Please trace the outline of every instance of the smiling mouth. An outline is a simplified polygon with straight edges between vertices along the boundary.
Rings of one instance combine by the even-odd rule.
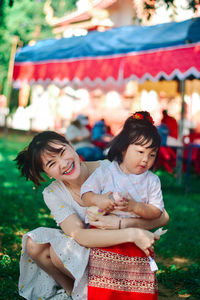
[[[74,161],[69,169],[68,169],[62,174],[67,175],[68,175],[72,174],[75,168],[75,166]]]

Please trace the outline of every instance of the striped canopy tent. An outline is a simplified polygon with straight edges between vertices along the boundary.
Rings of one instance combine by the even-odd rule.
[[[15,58],[13,81],[15,87],[23,86],[25,83],[46,85],[53,83],[61,87],[69,85],[79,88],[83,87],[91,89],[98,87],[104,89],[120,88],[125,83],[131,80],[136,80],[141,83],[146,80],[157,81],[161,79],[169,80],[176,79],[183,80],[187,78],[200,78],[200,18],[195,18],[180,22],[174,22],[161,24],[153,26],[125,26],[102,32],[92,31],[85,36],[57,39],[52,39],[39,41],[33,46],[26,46],[18,51]]]
[[[76,88],[82,87],[91,89],[98,88],[109,90],[123,88],[126,82],[131,80],[135,80],[141,83],[146,80],[157,81],[162,79],[169,80],[176,79],[180,81],[181,92],[182,96],[182,111],[179,132],[179,138],[182,140],[184,107],[184,79],[200,78],[200,18],[194,18],[181,22],[173,22],[151,26],[125,26],[102,32],[93,31],[84,36],[59,39],[51,39],[37,42],[34,46],[27,46],[19,50],[15,58],[13,81],[15,87],[20,87],[26,84],[39,84],[46,85],[53,83],[61,87],[70,85]],[[179,159],[177,165],[179,181],[181,181],[182,160]]]

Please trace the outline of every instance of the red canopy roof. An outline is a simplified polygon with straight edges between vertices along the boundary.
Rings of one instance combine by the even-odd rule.
[[[196,19],[178,23],[174,22],[155,26],[128,26],[117,28],[104,32],[92,32],[85,36],[58,40],[51,40],[41,41],[32,47],[24,47],[16,56],[13,79],[16,85],[20,86],[24,83],[36,83],[45,84],[54,83],[62,87],[70,84],[80,87],[119,87],[129,80],[135,80],[142,82],[148,79],[152,81],[156,81],[161,79],[172,80],[173,78],[184,79],[190,77],[200,78],[200,17]],[[188,45],[183,43],[187,41],[194,41]]]

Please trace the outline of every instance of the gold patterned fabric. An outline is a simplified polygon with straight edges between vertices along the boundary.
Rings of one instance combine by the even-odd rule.
[[[96,248],[92,248],[90,253],[89,272],[89,287],[103,288],[118,291],[130,292],[150,294],[155,294],[157,288],[157,284],[155,278],[155,273],[150,270],[149,259],[148,257],[128,256]]]

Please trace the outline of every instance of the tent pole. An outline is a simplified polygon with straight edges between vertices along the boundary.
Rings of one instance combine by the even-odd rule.
[[[11,52],[10,57],[8,70],[7,79],[7,102],[8,114],[6,114],[5,119],[4,132],[7,137],[8,131],[8,126],[7,121],[10,111],[10,106],[12,83],[13,72],[15,56],[16,52],[17,44],[18,46],[19,37],[17,36],[13,36]]]
[[[179,129],[178,138],[181,143],[183,142],[183,131],[184,113],[184,104],[185,86],[185,80],[180,80],[180,85],[181,103],[181,117],[179,125]],[[182,181],[182,176],[183,158],[183,148],[182,146],[178,148],[177,149],[177,153],[176,166],[177,180],[179,185],[181,185]]]

